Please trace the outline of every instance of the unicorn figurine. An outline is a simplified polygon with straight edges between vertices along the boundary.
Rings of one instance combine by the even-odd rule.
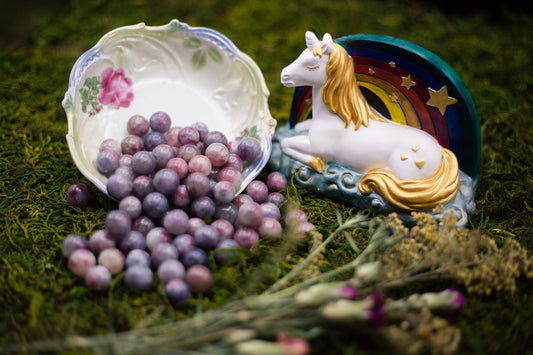
[[[310,86],[312,90],[312,118],[299,123],[294,128],[298,134],[281,140],[281,149],[284,154],[313,168],[317,173],[321,173],[328,162],[334,162],[362,174],[357,186],[362,196],[376,192],[393,206],[401,210],[414,211],[425,211],[450,202],[456,196],[459,186],[459,168],[455,153],[442,147],[435,138],[421,129],[399,124],[385,118],[370,106],[357,85],[352,59],[343,47],[333,41],[331,35],[325,34],[320,41],[314,33],[308,31],[304,34],[307,47],[293,63],[284,68],[281,74],[281,83],[287,87]]]

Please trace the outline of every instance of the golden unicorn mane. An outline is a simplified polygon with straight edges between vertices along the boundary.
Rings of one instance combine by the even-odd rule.
[[[355,130],[359,129],[361,125],[368,127],[370,119],[383,122],[387,121],[376,113],[370,106],[362,94],[356,81],[355,73],[352,59],[342,47],[335,43],[331,43],[332,49],[327,63],[326,70],[328,78],[322,90],[322,98],[325,104],[331,111],[339,116],[344,122],[347,128],[351,122],[355,124]],[[323,54],[321,43],[312,50],[315,56],[322,56]]]

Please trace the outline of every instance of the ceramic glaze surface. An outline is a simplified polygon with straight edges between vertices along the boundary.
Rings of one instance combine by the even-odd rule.
[[[211,131],[221,131],[230,140],[250,132],[260,140],[263,153],[259,160],[244,171],[244,179],[239,192],[262,170],[268,160],[271,150],[271,140],[276,124],[269,111],[267,101],[269,93],[261,71],[251,58],[237,49],[231,41],[220,33],[207,28],[195,27],[174,20],[165,26],[153,27],[141,24],[119,28],[106,34],[95,46],[80,57],[71,71],[68,90],[62,103],[67,115],[69,131],[66,138],[74,161],[81,172],[105,194],[107,178],[96,170],[95,162],[101,141],[110,138],[120,141],[127,135],[126,124],[131,115],[139,114],[147,118],[157,111],[163,111],[169,114],[172,120],[172,126],[186,126],[199,121],[206,123]]]

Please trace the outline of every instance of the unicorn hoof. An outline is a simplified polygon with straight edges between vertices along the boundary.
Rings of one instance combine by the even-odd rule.
[[[321,173],[324,168],[326,164],[324,160],[319,157],[315,156],[313,156],[310,161],[309,164],[313,169],[319,173]]]

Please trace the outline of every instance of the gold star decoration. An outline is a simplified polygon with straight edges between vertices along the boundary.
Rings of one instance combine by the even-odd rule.
[[[391,68],[392,68],[396,67],[396,63],[393,61],[392,61],[388,63]]]
[[[456,104],[457,99],[448,96],[447,87],[443,86],[437,91],[431,88],[427,88],[431,98],[427,101],[427,105],[438,108],[438,109],[443,116],[448,105]]]
[[[398,98],[399,99],[397,95],[395,94],[397,93],[391,93],[389,96],[389,97],[391,101],[391,102],[395,103],[398,102]]]
[[[411,79],[411,75],[406,76],[408,77],[401,77],[402,81],[401,86],[403,86],[407,88],[407,90],[410,90],[410,88],[415,85],[416,85],[416,82],[415,82]]]
[[[372,75],[376,72],[371,68],[369,68],[368,70],[368,74]]]

